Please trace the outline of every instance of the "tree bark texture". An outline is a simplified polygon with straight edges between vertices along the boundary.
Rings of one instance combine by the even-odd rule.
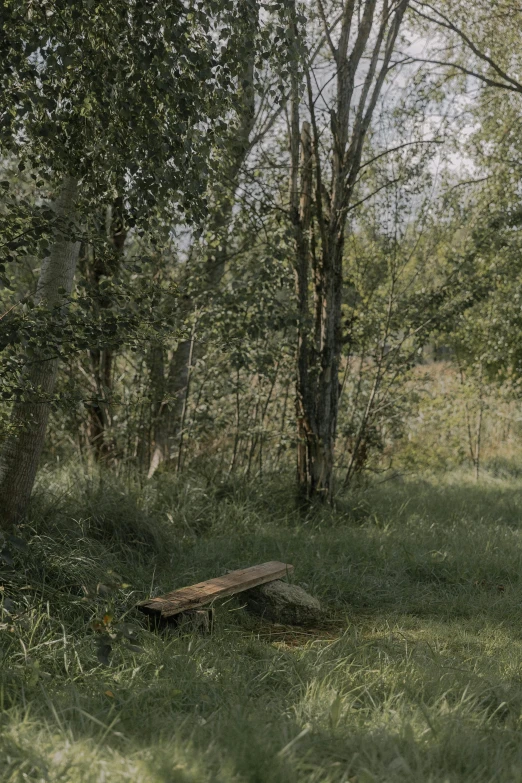
[[[191,340],[183,340],[178,343],[171,360],[166,378],[165,371],[164,346],[154,346],[151,351],[150,368],[154,399],[153,404],[153,435],[152,454],[149,468],[148,477],[152,476],[161,464],[171,459],[179,446],[181,421],[190,371],[190,359],[192,351]]]
[[[110,400],[113,384],[114,350],[108,346],[103,347],[95,346],[89,351],[94,397],[87,410],[87,436],[96,462],[106,461],[111,455],[113,448],[110,439],[111,415]],[[106,225],[107,240],[111,249],[104,259],[103,254],[96,255],[94,247],[87,248],[86,268],[85,272],[93,288],[93,295],[96,317],[100,318],[103,307],[110,304],[101,290],[100,283],[104,277],[113,277],[117,274],[122,262],[124,245],[127,233],[124,220],[124,208],[122,191],[115,198],[113,205],[107,208]],[[123,183],[119,184],[123,191]]]
[[[0,526],[7,530],[22,519],[26,513],[44,444],[51,399],[54,391],[59,361],[57,357],[36,359],[25,366],[24,384],[30,390],[14,403],[11,420],[13,431],[4,445],[0,461]],[[64,298],[70,296],[81,243],[73,237],[77,191],[77,179],[68,176],[63,179],[60,193],[54,205],[55,218],[54,240],[50,255],[43,260],[35,297],[35,303],[59,310]]]
[[[309,120],[300,127],[300,79],[298,63],[294,63],[291,92],[290,143],[291,166],[290,213],[294,231],[296,292],[298,304],[298,320],[296,403],[298,445],[297,450],[297,475],[300,498],[329,500],[332,496],[339,399],[339,372],[342,348],[343,260],[346,223],[361,165],[362,152],[372,116],[389,67],[392,53],[408,0],[400,0],[395,4],[366,0],[358,5],[352,0],[344,0],[337,45],[333,42],[321,1],[319,5],[325,26],[325,32],[336,67],[336,92],[330,112],[331,148],[329,157],[325,161],[317,120],[310,71],[305,67]],[[296,40],[298,35],[294,6],[289,35]],[[356,78],[362,59],[365,64],[357,90]]]

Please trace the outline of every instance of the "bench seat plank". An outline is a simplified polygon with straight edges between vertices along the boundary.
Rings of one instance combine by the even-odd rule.
[[[173,591],[164,595],[142,602],[138,606],[142,611],[152,614],[158,614],[165,619],[169,618],[181,612],[197,608],[219,598],[238,593],[268,582],[280,579],[292,573],[294,569],[292,565],[276,561],[271,561],[259,565],[230,572],[220,577],[215,578]]]

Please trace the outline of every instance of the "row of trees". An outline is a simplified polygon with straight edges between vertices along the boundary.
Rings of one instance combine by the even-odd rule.
[[[519,374],[518,311],[512,297],[519,275],[517,145],[518,100],[516,21],[520,12],[510,3],[440,4],[382,0],[239,2],[228,0],[171,3],[119,0],[111,4],[4,0],[2,7],[1,132],[3,182],[1,265],[2,447],[0,482],[1,521],[7,529],[25,515],[52,415],[53,437],[106,464],[130,463],[151,477],[160,467],[180,469],[188,460],[212,453],[220,471],[257,473],[282,463],[295,447],[300,498],[330,499],[339,470],[346,485],[399,429],[415,398],[410,375],[428,341],[443,340],[464,371],[515,381]]]

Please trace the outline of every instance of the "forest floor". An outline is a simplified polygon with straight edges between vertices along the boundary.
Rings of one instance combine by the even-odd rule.
[[[189,475],[180,482],[163,475],[142,489],[111,479],[88,481],[72,470],[44,475],[29,527],[23,534],[29,545],[13,542],[2,573],[4,610],[1,626],[0,782],[59,781],[66,783],[283,783],[296,782],[339,783],[458,781],[522,781],[522,480],[486,478],[477,485],[464,477],[386,483],[341,497],[335,509],[298,515],[288,492],[289,480],[213,485]],[[331,616],[322,628],[305,630],[270,625],[247,616],[238,595],[218,607],[212,636],[149,631],[131,607],[150,592],[170,589],[274,558],[295,564],[294,580],[323,602]]]

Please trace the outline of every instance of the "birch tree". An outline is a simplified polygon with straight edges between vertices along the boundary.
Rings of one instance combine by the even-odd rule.
[[[128,221],[138,230],[145,228],[153,209],[183,210],[186,215],[202,216],[203,195],[211,163],[208,158],[209,146],[227,117],[238,71],[243,66],[244,52],[232,47],[232,32],[239,12],[237,4],[212,0],[193,4],[155,2],[130,4],[122,0],[107,5],[78,2],[57,2],[52,5],[4,0],[1,8],[2,46],[0,126],[0,150],[23,157],[50,182],[62,181],[52,220],[54,239],[50,253],[43,259],[36,294],[36,305],[64,313],[57,299],[71,293],[79,246],[76,226],[83,225],[90,211],[111,199],[118,182],[126,181],[125,201]],[[1,455],[0,488],[1,525],[7,529],[25,515],[45,436],[46,425],[56,377],[56,357],[45,355],[28,363],[21,377],[26,389],[13,403],[12,433]],[[22,396],[30,393],[30,405]]]
[[[23,380],[24,389],[15,403],[12,412],[12,425],[14,432],[5,445],[0,464],[0,506],[3,519],[8,523],[20,518],[23,514],[33,486],[43,446],[59,361],[53,346],[46,350],[42,344],[43,356],[33,356],[27,363]],[[55,217],[54,242],[49,255],[43,262],[34,299],[37,306],[43,306],[59,316],[64,314],[64,297],[70,297],[80,246],[75,225],[75,217],[78,183],[74,177],[68,176],[63,179],[54,207]]]

